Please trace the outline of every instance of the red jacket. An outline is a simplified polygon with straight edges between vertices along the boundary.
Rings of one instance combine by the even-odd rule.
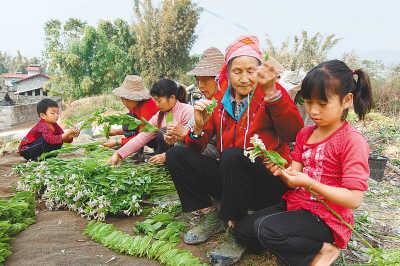
[[[210,138],[215,134],[217,138],[217,148],[220,153],[225,149],[230,148],[246,148],[251,146],[250,139],[254,134],[258,134],[263,141],[267,149],[274,150],[278,152],[289,161],[289,148],[288,143],[294,141],[297,133],[303,126],[303,122],[298,110],[294,103],[286,91],[280,84],[276,83],[276,88],[282,91],[282,97],[278,100],[272,103],[266,103],[264,100],[264,93],[260,85],[255,89],[254,94],[250,101],[249,110],[247,106],[238,122],[229,113],[228,101],[230,101],[230,88],[227,89],[224,96],[215,109],[210,119],[204,128],[204,135],[197,140],[191,138],[189,133],[185,139],[185,143],[189,146],[200,150],[204,149]],[[251,120],[247,121],[247,114],[248,110]],[[244,146],[244,138],[246,134],[246,143]],[[222,123],[222,139],[221,136],[221,121]],[[250,124],[247,129],[247,122]]]
[[[57,123],[51,125],[44,120],[42,118],[27,134],[21,141],[18,150],[19,152],[24,149],[28,145],[32,143],[41,137],[43,137],[44,141],[49,144],[63,144],[62,135],[64,132],[61,128]]]
[[[148,122],[154,114],[156,114],[159,110],[153,98],[151,98],[147,100],[139,103],[135,108],[129,111],[129,113],[133,115],[138,119],[145,118]],[[121,139],[121,143],[122,147],[124,145],[137,134],[129,137],[125,137]],[[141,127],[143,126],[139,126],[139,130]]]

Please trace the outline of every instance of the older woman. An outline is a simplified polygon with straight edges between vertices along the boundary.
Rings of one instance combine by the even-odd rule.
[[[212,235],[223,230],[225,225],[232,229],[236,221],[244,217],[249,212],[278,203],[287,187],[276,177],[266,171],[261,160],[253,164],[243,155],[243,151],[250,146],[249,138],[257,133],[269,149],[274,149],[289,161],[289,151],[288,142],[294,141],[297,133],[304,125],[296,107],[285,90],[276,81],[277,76],[274,67],[262,61],[262,55],[257,38],[252,36],[242,36],[226,49],[225,63],[221,71],[219,82],[220,88],[225,92],[221,101],[210,115],[205,108],[211,104],[211,100],[201,100],[195,103],[195,124],[186,140],[186,147],[175,147],[167,152],[167,166],[172,176],[181,201],[183,210],[188,212],[198,210],[204,214],[199,224],[185,234],[184,239],[187,244],[195,244],[205,241]],[[214,251],[210,253],[211,261],[225,265],[238,261],[244,250],[232,238],[228,238]],[[217,148],[220,153],[219,161],[204,156],[199,153],[215,133],[217,138]],[[218,199],[220,203],[219,211],[214,207],[212,199]]]

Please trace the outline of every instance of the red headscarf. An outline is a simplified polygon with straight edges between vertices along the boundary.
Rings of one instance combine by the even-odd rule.
[[[225,52],[225,61],[222,67],[218,77],[218,83],[220,90],[225,91],[228,86],[228,75],[227,71],[228,71],[227,67],[229,62],[234,58],[240,56],[249,56],[254,57],[261,62],[262,60],[262,52],[260,48],[258,38],[254,36],[249,35],[247,36],[241,36],[230,45],[228,47]]]

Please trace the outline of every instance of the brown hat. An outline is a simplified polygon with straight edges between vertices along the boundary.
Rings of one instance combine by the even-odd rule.
[[[201,76],[217,76],[224,62],[224,56],[221,52],[221,51],[214,47],[211,47],[204,51],[200,60],[194,69],[187,73],[188,75]]]
[[[137,101],[141,101],[149,99],[151,97],[148,89],[145,88],[141,77],[136,75],[127,75],[124,80],[121,86],[113,90],[113,93],[117,96],[127,99]]]

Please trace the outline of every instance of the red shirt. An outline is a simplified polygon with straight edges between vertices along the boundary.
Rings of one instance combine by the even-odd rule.
[[[250,105],[249,109],[245,108],[242,115],[237,122],[227,110],[224,101],[225,95],[214,110],[210,119],[204,127],[204,135],[197,140],[192,139],[189,133],[185,138],[185,143],[190,146],[200,150],[204,149],[211,138],[216,134],[217,150],[220,152],[228,148],[242,148],[251,146],[250,139],[254,134],[258,134],[265,144],[268,149],[272,149],[277,151],[284,157],[289,160],[289,149],[288,142],[294,141],[297,133],[303,126],[303,122],[297,108],[284,88],[276,82],[276,88],[282,92],[282,97],[278,100],[272,103],[267,103],[263,100],[265,95],[260,85],[256,88],[250,101]],[[229,90],[223,93],[228,94]],[[246,146],[244,144],[246,136]],[[247,117],[249,113],[249,122]]]
[[[330,186],[348,188],[346,189],[364,191],[368,189],[369,168],[368,163],[369,151],[369,147],[364,137],[346,121],[341,127],[323,141],[315,144],[307,144],[308,139],[314,130],[316,126],[309,126],[302,129],[297,136],[294,150],[291,154],[293,160],[303,164],[303,172],[319,182]],[[310,193],[303,188],[298,188],[287,192],[283,196],[287,203],[287,210],[296,210],[303,209],[315,214],[328,225],[332,232],[336,245],[340,248],[345,248],[351,237],[351,230],[338,219],[320,203],[313,198]],[[343,217],[346,222],[354,225],[353,210],[333,203],[328,202],[325,200],[328,205]]]
[[[139,119],[144,118],[148,121],[152,118],[151,117],[158,112],[158,108],[153,98],[151,98],[147,100],[139,103],[135,108],[129,111],[129,113],[133,115],[137,118]],[[137,134],[129,137],[125,137],[121,139],[121,143],[122,147],[124,145]],[[139,126],[139,130],[141,127],[143,126]]]
[[[49,144],[63,144],[62,135],[64,132],[61,128],[57,123],[51,124],[42,119],[27,133],[27,134],[22,140],[20,144],[18,149],[19,151],[23,150],[26,146],[32,143],[41,137],[43,137],[44,141],[48,143]]]

